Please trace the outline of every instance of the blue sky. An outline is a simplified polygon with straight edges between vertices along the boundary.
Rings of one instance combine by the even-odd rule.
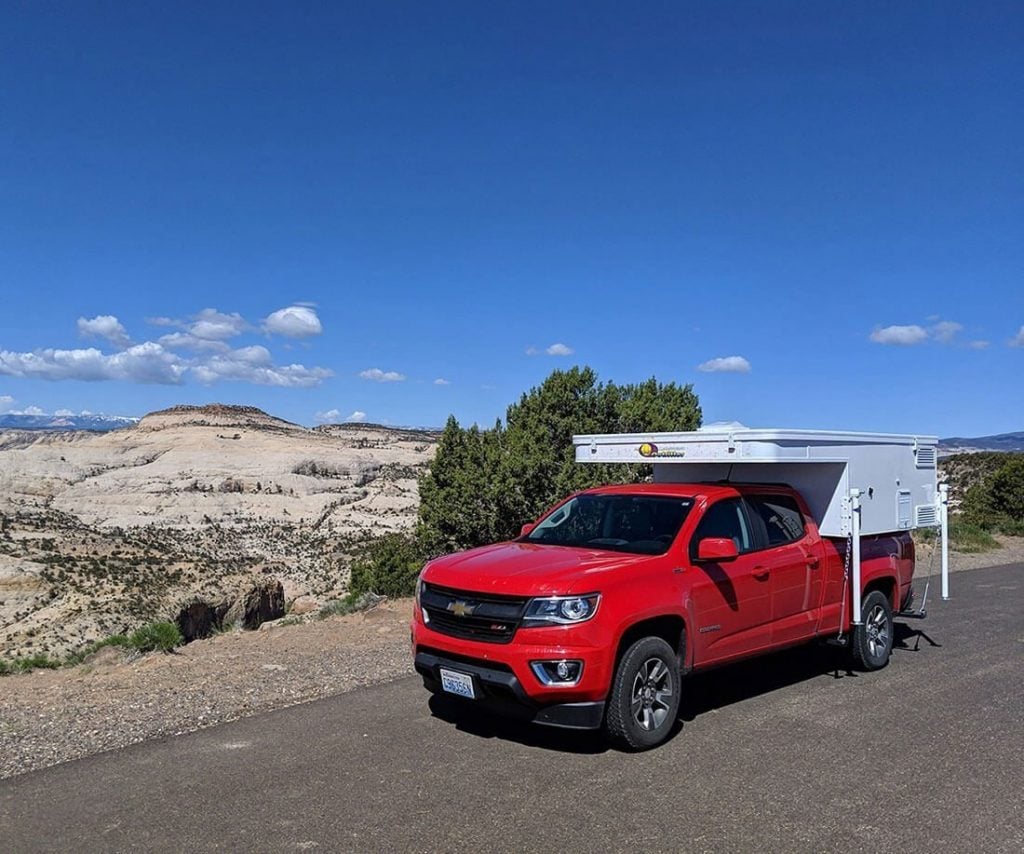
[[[0,42],[0,409],[138,414],[175,403],[248,403],[301,423],[352,417],[400,424],[441,425],[448,414],[486,424],[555,368],[588,363],[605,379],[693,382],[708,420],[738,420],[750,425],[890,430],[968,435],[1024,429],[1024,11],[1019,3],[324,3],[196,4],[8,3]]]

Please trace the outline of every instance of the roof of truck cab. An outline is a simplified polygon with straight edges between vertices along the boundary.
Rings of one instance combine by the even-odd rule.
[[[668,482],[600,486],[581,491],[584,494],[618,494],[690,497],[702,496],[710,499],[735,495],[739,492],[754,491],[770,493],[774,491],[792,493],[793,488],[782,484],[734,483],[680,483]]]

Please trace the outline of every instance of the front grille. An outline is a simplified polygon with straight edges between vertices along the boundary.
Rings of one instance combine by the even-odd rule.
[[[493,643],[508,643],[513,637],[520,623],[528,598],[501,596],[464,591],[424,584],[421,594],[421,605],[426,614],[430,628],[441,633],[461,638]]]

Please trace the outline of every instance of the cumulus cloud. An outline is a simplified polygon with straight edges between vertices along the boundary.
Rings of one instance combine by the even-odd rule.
[[[941,343],[946,344],[952,343],[956,336],[963,328],[962,324],[951,321],[938,321],[931,327],[930,332],[933,338]]]
[[[928,336],[928,332],[919,325],[891,325],[891,326],[875,329],[870,336],[870,340],[876,343],[888,345],[910,346],[924,342]]]
[[[262,327],[266,333],[293,338],[301,338],[314,336],[322,334],[322,325],[314,309],[306,305],[293,305],[274,312],[264,319]]]
[[[9,395],[0,395],[0,414],[8,412],[12,407],[15,401],[13,397]]]
[[[332,375],[331,371],[321,368],[308,368],[300,364],[280,366],[274,365],[271,353],[264,347],[255,345],[215,354],[191,368],[191,373],[200,383],[209,384],[222,380],[246,381],[259,385],[282,387],[310,387],[318,385],[326,378]]]
[[[735,356],[720,357],[711,359],[699,365],[697,370],[707,373],[723,372],[730,373],[749,373],[751,370],[751,364],[747,359],[741,356],[733,355]]]
[[[340,409],[334,408],[323,412],[316,413],[316,418],[319,422],[328,424],[349,423],[356,423],[365,421],[367,417],[367,413],[360,410],[356,410],[346,417],[342,418]]]
[[[201,338],[187,332],[174,332],[160,337],[158,341],[162,346],[173,349],[185,349],[212,352],[227,352],[232,348],[223,341]]]
[[[89,338],[104,338],[119,346],[126,346],[130,343],[130,339],[125,328],[119,321],[117,317],[110,315],[99,315],[93,318],[78,317],[77,326],[80,335]]]
[[[359,376],[365,380],[380,382],[400,382],[405,380],[407,376],[395,371],[384,371],[378,368],[372,368],[360,372]]]
[[[433,385],[440,386],[445,386],[450,385],[450,381],[446,379],[442,378],[438,378],[433,381]]]
[[[552,356],[568,356],[573,354],[574,350],[565,343],[557,342],[541,350],[532,346],[527,348],[525,352],[530,356],[540,355],[543,353]]]
[[[148,319],[154,326],[178,326],[182,330],[162,335],[158,340],[132,345],[118,319],[111,315],[77,319],[80,334],[105,339],[119,345],[118,352],[105,353],[95,347],[68,349],[42,348],[27,352],[0,350],[0,375],[31,379],[97,381],[113,380],[155,384],[180,384],[189,376],[207,385],[225,379],[279,387],[311,387],[333,375],[330,370],[298,364],[276,365],[267,347],[255,346],[232,349],[225,340],[252,329],[238,313],[226,314],[213,309],[204,309],[186,322],[162,317]],[[382,382],[405,378],[400,375],[381,372]]]
[[[1009,341],[1009,346],[1014,347],[1024,347],[1024,326],[1023,324],[1015,337]]]
[[[55,410],[54,415],[60,417],[65,417],[74,416],[75,414],[73,411],[65,408],[62,408]]]
[[[178,356],[165,350],[161,345],[153,342],[144,342],[113,354],[105,354],[94,348],[66,350],[50,348],[27,352],[0,351],[0,375],[49,380],[83,380],[88,381],[123,380],[141,383],[178,384],[187,366]]]
[[[190,334],[197,338],[217,341],[237,336],[248,328],[246,321],[237,313],[225,314],[213,308],[207,308],[199,312],[185,327]]]

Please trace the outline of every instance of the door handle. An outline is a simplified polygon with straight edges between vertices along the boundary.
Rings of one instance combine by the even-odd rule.
[[[820,565],[820,560],[818,557],[811,555],[806,556],[807,564],[810,569],[817,569]]]
[[[770,569],[765,566],[755,566],[752,571],[752,576],[758,580],[765,580],[769,577]]]

